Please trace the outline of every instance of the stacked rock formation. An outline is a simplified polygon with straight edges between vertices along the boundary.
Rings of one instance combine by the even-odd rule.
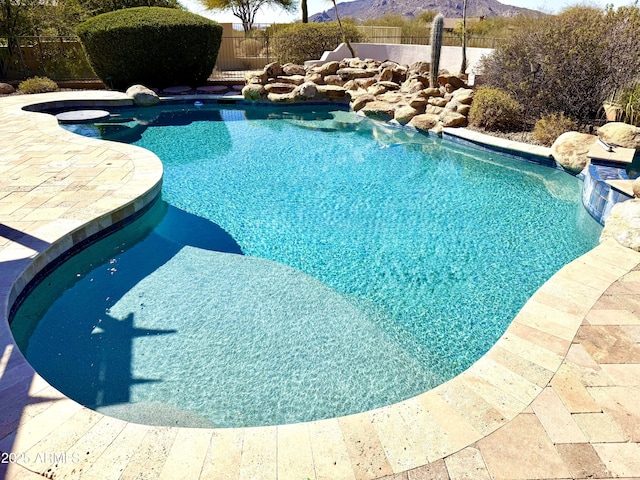
[[[351,58],[306,68],[300,65],[271,63],[260,72],[249,74],[246,78],[246,84],[242,91],[244,98],[251,101],[261,101],[268,100],[274,102],[333,101],[349,103],[352,109],[372,118],[383,121],[392,121],[413,126],[421,130],[440,129],[444,127],[467,126],[467,118],[473,98],[473,92],[458,75],[442,74],[438,77],[439,88],[428,88],[429,62],[417,62],[409,66],[390,61],[383,62],[371,59]]]

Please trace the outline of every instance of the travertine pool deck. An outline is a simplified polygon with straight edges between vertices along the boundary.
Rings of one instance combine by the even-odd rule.
[[[95,479],[351,479],[491,479],[640,478],[640,253],[623,248],[611,240],[561,269],[531,298],[495,346],[466,372],[433,390],[400,403],[351,416],[293,425],[238,429],[192,429],[138,425],[103,416],[66,398],[35,373],[16,347],[7,324],[10,309],[21,290],[37,272],[76,243],[145,207],[159,192],[163,166],[153,154],[133,146],[78,137],[60,129],[52,116],[21,111],[25,104],[76,99],[96,100],[95,106],[106,107],[105,101],[128,102],[117,92],[64,92],[35,96],[9,96],[0,99],[0,479],[70,478]]]

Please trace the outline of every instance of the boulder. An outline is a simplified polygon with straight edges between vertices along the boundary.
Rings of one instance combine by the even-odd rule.
[[[135,105],[140,106],[150,106],[158,104],[160,100],[158,96],[155,92],[148,88],[142,85],[137,84],[130,87],[126,90],[126,95],[132,98]]]
[[[391,81],[380,81],[376,83],[383,87],[387,90],[397,90],[401,87],[398,83]]]
[[[245,82],[248,84],[259,84],[264,85],[268,79],[267,72],[263,70],[262,72],[249,72],[245,74]]]
[[[378,80],[381,81],[391,81],[393,78],[393,71],[392,69],[387,67],[381,70],[379,76]]]
[[[428,113],[437,115],[441,114],[444,109],[443,107],[440,107],[432,105],[427,105],[425,111],[425,113]]]
[[[393,78],[391,80],[399,84],[405,81],[407,76],[408,67],[397,63],[393,61],[385,61],[380,65],[380,69],[390,68],[393,74]]]
[[[359,90],[359,86],[355,83],[355,80],[348,80],[343,86],[344,89],[350,91],[355,91]]]
[[[421,109],[425,107],[427,105],[429,97],[423,93],[425,91],[421,91],[412,96],[410,100],[409,101],[409,105],[417,109]]]
[[[442,74],[438,76],[438,82],[441,86],[445,86],[448,84],[450,84],[454,90],[460,88],[466,88],[466,83],[461,79],[457,76],[452,74]]]
[[[241,92],[244,98],[245,99],[251,101],[257,101],[262,99],[266,95],[266,91],[263,85],[255,83],[249,83],[243,88]]]
[[[441,97],[433,97],[429,98],[427,103],[434,106],[438,107],[442,107],[446,106],[448,102],[445,98]]]
[[[339,77],[346,81],[347,80],[351,80],[359,78],[367,78],[375,76],[379,71],[372,69],[368,69],[347,67],[339,69],[336,73]]]
[[[270,93],[267,95],[267,99],[275,103],[293,103],[296,99],[296,95],[293,91],[288,93]]]
[[[470,115],[469,114],[471,109],[471,105],[468,105],[464,104],[462,105],[458,105],[455,110],[456,112],[466,116]]]
[[[421,91],[426,87],[417,77],[412,79],[406,80],[403,84],[401,88],[402,91],[413,94]]]
[[[395,91],[386,92],[378,95],[376,99],[389,103],[395,103],[406,102],[405,95],[399,92]]]
[[[284,74],[289,76],[296,75],[305,76],[306,72],[304,66],[298,65],[292,63],[288,63],[282,66],[282,70]]]
[[[324,64],[320,66],[316,67],[316,72],[324,77],[328,75],[335,75],[340,67],[340,63],[336,61],[332,61]]]
[[[295,85],[290,83],[276,82],[274,83],[270,83],[264,86],[264,89],[269,93],[283,94],[292,92],[295,89]]]
[[[469,105],[473,102],[474,91],[472,89],[464,88],[459,89],[454,91],[451,98],[462,104]]]
[[[373,86],[368,87],[367,92],[373,95],[379,95],[384,93],[388,90],[385,87],[376,83],[377,84],[371,85]]]
[[[415,76],[422,76],[429,73],[430,69],[430,63],[423,61],[417,61],[411,65],[408,69],[407,75],[410,79]]]
[[[597,129],[598,136],[608,143],[618,145],[624,148],[640,149],[640,128],[621,122],[610,122]]]
[[[340,76],[336,75],[328,75],[324,77],[324,80],[327,85],[332,85],[343,86],[346,82],[346,80],[342,79]]]
[[[588,163],[589,160],[587,154],[591,147],[597,140],[597,136],[576,132],[565,132],[558,137],[554,142],[551,148],[552,155],[558,164],[559,164],[565,169],[575,174],[581,172]]]
[[[443,95],[441,91],[437,88],[425,88],[423,92],[426,96],[431,97],[442,97]]]
[[[375,77],[371,77],[369,78],[365,78],[355,79],[354,81],[356,85],[360,88],[366,89],[370,87],[372,85],[376,83],[376,81]]]
[[[601,243],[609,239],[614,239],[622,245],[636,251],[640,251],[640,199],[633,199],[618,203],[613,206],[602,231],[600,238]]]
[[[324,83],[323,76],[320,74],[316,72],[309,72],[305,77],[305,82],[312,82],[318,85],[322,84]]]
[[[280,76],[275,79],[276,82],[283,83],[288,83],[298,86],[296,85],[300,85],[305,82],[305,77],[300,75],[293,75],[289,76]]]
[[[388,121],[394,118],[395,112],[395,105],[385,102],[376,100],[372,102],[367,103],[361,110],[366,116],[374,119],[384,121]]]
[[[269,64],[268,64],[264,67],[264,71],[266,74],[268,79],[269,78],[275,78],[282,75],[283,74],[283,70],[281,66],[278,62],[273,62]]]
[[[414,108],[408,105],[402,105],[395,110],[394,117],[395,120],[402,125],[407,124],[412,118],[418,114],[418,111]]]
[[[305,82],[297,87],[294,91],[294,96],[296,100],[309,100],[315,98],[317,94],[317,85],[311,82]]]
[[[443,127],[464,127],[468,125],[467,117],[457,112],[449,110],[443,110],[438,117]]]
[[[329,85],[317,85],[317,91],[318,93],[332,99],[341,99],[345,97],[346,91],[343,87],[339,86]]]
[[[413,117],[408,124],[408,125],[413,127],[419,130],[426,131],[431,129],[435,127],[438,123],[438,116],[433,114],[421,114]]]
[[[6,95],[7,94],[11,94],[15,92],[15,88],[11,85],[7,83],[4,83],[0,82],[0,94]]]
[[[375,101],[376,99],[373,95],[369,94],[359,95],[356,99],[354,99],[351,105],[352,110],[356,112],[360,110],[368,103]]]

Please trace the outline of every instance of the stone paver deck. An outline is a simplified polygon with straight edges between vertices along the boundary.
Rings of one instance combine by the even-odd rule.
[[[238,429],[192,429],[138,425],[103,416],[66,398],[34,372],[16,347],[8,326],[9,311],[21,290],[36,273],[76,243],[145,207],[159,192],[162,168],[156,156],[133,146],[82,138],[60,130],[52,116],[21,111],[23,104],[76,98],[95,99],[95,106],[105,107],[105,100],[128,102],[116,92],[72,92],[0,99],[0,359],[0,463],[0,478],[11,479],[134,479],[276,479],[359,480],[380,478],[412,480],[441,479],[490,479],[640,478],[640,254],[608,241],[560,270],[530,299],[495,346],[466,372],[433,390],[394,405],[350,416],[292,425]]]

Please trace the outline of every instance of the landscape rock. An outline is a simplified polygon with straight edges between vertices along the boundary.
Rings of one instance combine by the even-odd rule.
[[[382,69],[380,72],[379,79],[377,80],[382,81],[392,81],[393,77],[393,71],[392,69],[387,67],[387,68]]]
[[[624,148],[640,149],[640,128],[632,125],[620,122],[610,122],[598,128],[598,136],[608,143],[618,145]]]
[[[375,77],[371,77],[369,78],[365,78],[355,79],[354,82],[359,88],[367,89],[368,88],[372,85],[376,83],[376,81]]]
[[[288,63],[284,65],[283,64],[282,69],[284,75],[292,76],[295,75],[305,76],[306,72],[304,66],[298,65],[292,63]]]
[[[399,124],[403,125],[407,124],[412,118],[418,114],[418,111],[414,108],[408,105],[403,105],[396,109],[394,114],[394,118]]]
[[[417,61],[411,65],[408,69],[407,76],[410,78],[416,76],[422,76],[429,73],[430,69],[430,63],[423,61]]]
[[[612,208],[610,214],[605,222],[600,238],[601,243],[609,239],[614,239],[622,245],[636,251],[640,251],[640,199],[636,198],[615,204]]]
[[[288,93],[270,93],[266,96],[269,100],[275,103],[291,103],[296,101],[296,95],[293,91]]]
[[[137,84],[130,87],[126,90],[126,95],[132,98],[135,105],[140,106],[150,106],[155,105],[160,102],[159,96],[153,91],[146,86]]]
[[[323,76],[319,73],[315,72],[310,72],[306,74],[305,78],[305,82],[312,82],[318,85],[326,83],[324,81],[324,80]]]
[[[394,118],[395,112],[395,106],[389,103],[381,101],[375,101],[367,103],[361,110],[366,116],[374,119],[384,121],[388,121]]]
[[[440,113],[439,118],[442,127],[463,127],[467,126],[468,122],[466,116],[454,111],[445,109]]]
[[[343,87],[339,86],[329,85],[318,85],[317,88],[318,93],[332,99],[340,99],[345,97],[346,91]]]
[[[324,77],[324,80],[327,85],[333,85],[342,86],[347,82],[343,78],[337,75],[328,75]]]
[[[421,114],[413,117],[408,124],[408,125],[413,127],[419,130],[426,131],[434,128],[438,123],[438,116],[433,114]]]
[[[289,93],[293,91],[296,86],[290,83],[277,82],[275,83],[270,83],[264,86],[264,89],[269,93],[282,94]]]
[[[263,85],[255,83],[248,83],[241,91],[243,98],[250,101],[257,101],[262,100],[265,95],[266,95],[266,91]]]
[[[473,101],[474,91],[468,88],[462,88],[455,90],[452,94],[452,99],[462,104],[470,105]]]
[[[298,86],[294,91],[294,95],[297,100],[309,100],[315,98],[317,94],[318,88],[314,83],[310,82],[306,82]]]
[[[441,74],[438,78],[438,82],[441,86],[445,86],[449,83],[453,89],[457,89],[466,87],[466,83],[461,79],[457,76],[452,74]]]
[[[0,94],[11,94],[15,92],[15,88],[11,85],[7,83],[4,83],[0,82]]]
[[[264,70],[261,72],[248,72],[245,76],[245,83],[259,84],[263,85],[267,82],[268,78],[267,72]]]
[[[437,115],[441,114],[444,109],[443,107],[439,107],[434,105],[427,105],[425,111],[425,113],[433,114]]]
[[[426,96],[431,97],[442,97],[443,95],[441,91],[437,88],[426,88],[423,92]]]
[[[367,90],[367,92],[373,95],[379,95],[384,93],[388,90],[385,87],[376,83],[376,84],[370,86]]]
[[[552,155],[558,164],[559,164],[565,169],[576,174],[582,171],[589,161],[587,154],[591,147],[597,140],[596,136],[572,131],[574,132],[566,132],[562,134],[556,139],[551,148]]]
[[[322,76],[335,75],[340,67],[340,63],[336,61],[332,61],[324,64],[320,66],[316,67],[316,72]]]
[[[363,94],[365,95],[358,96],[353,102],[351,106],[352,110],[356,111],[356,112],[362,109],[367,103],[372,102],[376,100],[376,97],[370,94]]]
[[[347,67],[339,69],[336,73],[338,76],[344,80],[351,80],[359,78],[367,78],[375,76],[378,72],[377,70]]]
[[[427,103],[434,106],[439,107],[444,107],[446,106],[448,102],[445,98],[439,97],[433,97],[429,98]]]
[[[294,85],[300,85],[305,82],[305,77],[301,75],[291,75],[289,76],[280,76],[275,79],[277,82],[284,83],[290,83]]]
[[[387,90],[399,90],[400,86],[396,82],[390,81],[380,81],[376,84],[383,87]]]
[[[266,74],[268,79],[269,78],[275,78],[282,75],[283,74],[283,70],[281,66],[278,62],[272,62],[264,67],[264,71]]]

